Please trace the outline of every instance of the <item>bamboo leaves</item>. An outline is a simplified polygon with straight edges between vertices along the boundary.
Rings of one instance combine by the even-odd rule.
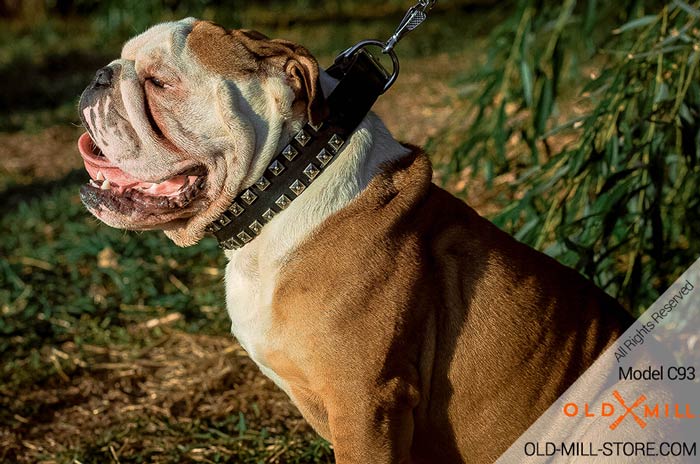
[[[472,83],[484,89],[475,103],[478,116],[466,136],[470,148],[454,154],[490,180],[495,174],[514,170],[517,176],[511,187],[509,200],[493,221],[525,241],[572,265],[633,308],[640,309],[655,299],[661,286],[700,255],[700,77],[697,64],[700,51],[700,10],[698,2],[669,1],[659,9],[634,0],[606,7],[593,0],[561,3],[520,0],[515,13],[492,37],[486,69]],[[617,27],[605,22],[617,18]],[[614,16],[622,10],[623,17]]]

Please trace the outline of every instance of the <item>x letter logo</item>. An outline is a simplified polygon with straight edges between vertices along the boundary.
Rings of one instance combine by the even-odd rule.
[[[618,402],[625,408],[625,413],[618,417],[615,422],[611,424],[609,428],[613,430],[617,428],[627,415],[631,415],[638,425],[643,429],[648,425],[638,416],[637,416],[633,410],[644,402],[647,398],[643,394],[629,407],[625,404],[624,400],[620,394],[616,389],[613,393],[613,395]]]

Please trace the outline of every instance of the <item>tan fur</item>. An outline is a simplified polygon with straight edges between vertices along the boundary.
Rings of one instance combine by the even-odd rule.
[[[204,21],[198,21],[189,35],[187,41],[189,49],[205,67],[227,79],[237,80],[253,75],[260,79],[270,74],[279,74],[284,71],[299,101],[295,108],[307,112],[306,116],[314,123],[322,122],[327,112],[318,77],[318,65],[315,59],[306,48],[292,42],[277,39],[272,40],[257,31],[249,30],[228,30],[218,25]]]
[[[276,216],[255,240],[239,251],[229,252],[226,279],[227,306],[236,335],[262,370],[286,390],[315,429],[333,443],[338,464],[491,462],[498,457],[631,322],[618,304],[575,272],[512,239],[463,203],[431,183],[431,165],[421,150],[399,146],[375,115],[369,115],[346,143],[338,159],[285,210]],[[207,169],[206,195],[173,217],[135,218],[102,208],[91,211],[114,227],[138,229],[160,227],[179,245],[191,245],[204,236],[204,227],[229,206],[233,197],[263,175],[270,161],[306,121],[318,122],[327,112],[316,61],[303,47],[250,31],[232,31],[192,18],[155,27],[125,44],[121,58],[111,64],[119,74],[112,89],[102,91],[94,106],[82,108],[104,154],[125,171],[156,181],[191,163]],[[169,83],[168,89],[157,89],[148,80],[155,76]],[[155,131],[146,117],[145,100],[160,131]]]
[[[203,166],[207,172],[206,192],[188,207],[168,214],[124,214],[105,206],[89,206],[91,213],[113,227],[137,230],[160,228],[178,245],[189,246],[203,239],[205,227],[219,216],[231,203],[236,194],[259,178],[281,145],[308,120],[319,122],[328,111],[320,85],[318,64],[305,48],[287,41],[269,39],[259,32],[245,30],[229,30],[209,22],[188,18],[181,21],[157,25],[132,39],[123,46],[121,58],[110,63],[114,76],[110,88],[98,89],[90,86],[85,90],[92,95],[90,106],[80,108],[93,140],[110,161],[126,172],[144,181],[159,182],[194,167]],[[167,84],[166,90],[153,84],[153,77]]]
[[[482,218],[462,202],[430,183],[431,169],[424,154],[417,152],[402,164],[388,167],[352,204],[327,220],[297,251],[282,271],[275,295],[273,333],[278,342],[276,351],[262,351],[265,362],[287,381],[296,404],[320,434],[333,442],[338,462],[353,463],[432,462],[492,462],[564,391],[631,322],[618,304],[572,270],[519,243]]]

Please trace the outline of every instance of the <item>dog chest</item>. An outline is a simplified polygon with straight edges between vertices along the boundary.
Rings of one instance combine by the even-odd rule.
[[[226,274],[226,301],[227,311],[232,322],[231,331],[250,357],[260,368],[263,373],[272,380],[282,389],[287,392],[288,388],[286,383],[266,362],[262,354],[262,349],[277,344],[277,340],[272,332],[271,315],[271,302],[274,289],[274,282],[266,282],[266,279],[260,279],[257,273],[242,271],[239,267],[239,263],[232,261],[227,265]]]

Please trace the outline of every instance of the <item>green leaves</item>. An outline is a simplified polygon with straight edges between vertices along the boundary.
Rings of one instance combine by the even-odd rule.
[[[520,63],[521,81],[522,79],[523,96],[526,107],[532,107],[533,101],[533,75],[531,69],[529,65],[526,61],[522,60]]]
[[[667,283],[700,256],[700,168],[700,76],[696,65],[700,47],[700,11],[698,3],[668,2],[663,9],[646,9],[642,3],[633,1],[606,5],[591,1],[557,3],[520,0],[514,15],[491,37],[487,67],[473,81],[485,90],[475,102],[479,116],[464,138],[470,141],[470,151],[455,152],[461,163],[473,165],[488,182],[495,172],[515,171],[518,179],[512,182],[494,222],[524,241],[577,268],[631,308],[639,311],[652,302]]]
[[[675,6],[681,9],[686,13],[692,17],[696,19],[700,19],[700,10],[696,6],[692,6],[683,1],[675,0],[671,3]]]
[[[621,34],[628,31],[650,25],[658,21],[659,17],[656,15],[649,15],[639,18],[635,19],[626,23],[618,28],[612,30],[612,34]]]

